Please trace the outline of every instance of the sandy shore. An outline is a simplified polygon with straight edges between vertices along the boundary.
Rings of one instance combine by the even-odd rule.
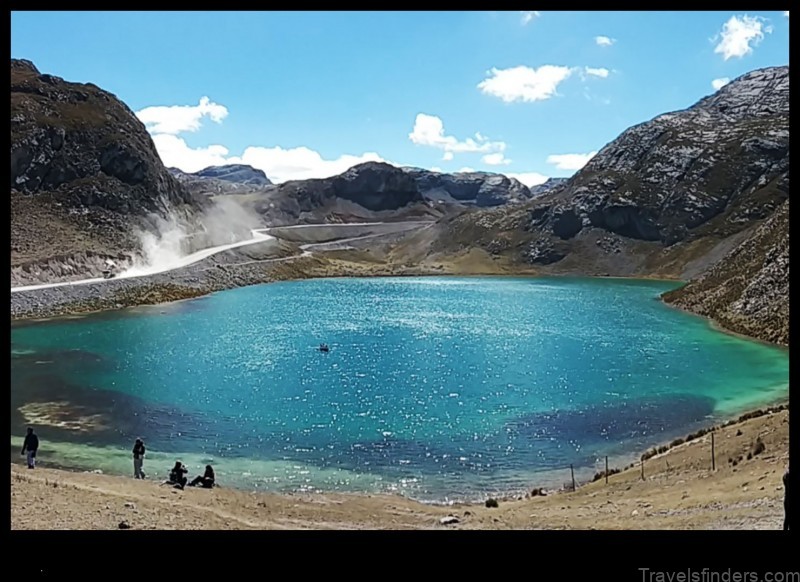
[[[11,465],[11,529],[118,529],[122,521],[133,529],[628,529],[781,529],[783,517],[782,477],[788,458],[789,434],[789,410],[785,409],[717,428],[715,432],[716,470],[711,469],[711,433],[674,447],[644,461],[645,480],[639,465],[595,482],[584,485],[574,492],[564,492],[500,502],[496,509],[480,505],[429,506],[398,496],[344,495],[281,495],[240,491],[225,488],[177,490],[151,482],[111,476]],[[758,437],[764,443],[764,451],[748,460],[747,456]],[[453,516],[458,522],[446,525],[440,520]]]

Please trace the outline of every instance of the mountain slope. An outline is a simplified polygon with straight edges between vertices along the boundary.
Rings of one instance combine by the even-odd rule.
[[[127,107],[113,95],[91,84],[70,83],[52,75],[42,74],[28,61],[11,59],[11,266],[27,265],[35,271],[37,262],[58,259],[101,264],[101,259],[135,249],[138,243],[131,229],[133,224],[146,225],[149,214],[192,213],[207,206],[208,202],[189,193],[166,171],[144,126]]]
[[[787,200],[771,217],[757,228],[754,233],[708,271],[682,288],[666,293],[664,298],[667,302],[695,313],[713,318],[728,329],[783,345],[789,344],[789,204]]]

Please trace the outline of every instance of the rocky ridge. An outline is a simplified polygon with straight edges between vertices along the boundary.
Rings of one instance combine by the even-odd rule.
[[[451,174],[437,172],[416,168],[404,167],[403,170],[414,178],[420,191],[426,199],[434,201],[446,201],[481,207],[492,207],[512,203],[517,203],[531,199],[531,192],[529,188],[514,178],[510,178],[505,175],[485,172],[460,172]]]
[[[168,168],[169,172],[177,179],[190,191],[199,195],[211,195],[244,194],[262,191],[273,184],[264,172],[247,165],[233,164],[221,166],[212,166],[193,173],[184,172],[176,168]]]

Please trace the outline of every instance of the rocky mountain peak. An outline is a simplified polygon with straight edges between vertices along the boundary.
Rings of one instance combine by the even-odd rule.
[[[39,75],[40,73],[37,67],[30,60],[22,59],[11,59],[10,66],[12,71],[23,71]]]
[[[191,174],[202,178],[211,178],[239,184],[258,186],[267,186],[273,184],[264,172],[249,165],[241,164],[230,164],[219,166],[212,166]]]
[[[789,92],[789,66],[781,66],[754,70],[735,79],[711,95],[699,101],[694,107],[699,111],[705,110],[712,114],[720,115],[730,121],[746,116],[755,118],[779,114],[788,114]]]

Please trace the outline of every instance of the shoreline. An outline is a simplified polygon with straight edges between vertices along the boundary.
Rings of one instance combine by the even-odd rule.
[[[609,475],[634,469],[641,463],[662,455],[676,448],[714,432],[744,423],[750,420],[789,410],[789,394],[755,408],[747,408],[737,413],[723,416],[709,423],[699,423],[695,431],[676,437],[660,440],[644,450],[638,449],[629,453],[609,456]],[[519,490],[486,492],[473,499],[462,498],[450,500],[424,500],[402,492],[384,491],[327,491],[315,489],[311,494],[326,496],[330,495],[365,496],[397,496],[412,502],[434,507],[469,506],[481,505],[488,499],[495,499],[506,502],[515,500],[519,501],[530,497],[530,492],[536,490],[541,495],[558,495],[573,492],[570,488],[549,486],[533,478],[525,491]],[[576,491],[593,483],[604,476],[604,470],[598,471],[596,465],[576,466]],[[245,493],[290,497],[307,493],[295,491],[290,492],[266,491],[250,488],[230,486],[225,488]],[[53,470],[74,474],[96,473],[97,470],[78,469],[56,461],[51,464]],[[99,474],[117,478],[128,479],[127,475],[100,472]],[[539,473],[554,473],[567,470],[566,468],[544,470]],[[594,472],[594,477],[590,479],[579,477],[578,473],[589,476]],[[24,466],[21,460],[12,461],[12,465]]]
[[[542,493],[535,490],[521,498],[501,498],[494,508],[479,503],[423,504],[397,494],[339,493],[306,493],[284,494],[236,490],[223,487],[211,491],[191,488],[181,492],[149,480],[41,468],[31,472],[12,462],[11,469],[11,529],[23,529],[369,529],[701,529],[780,529],[783,516],[783,489],[781,479],[788,460],[789,414],[786,408],[749,413],[717,427],[716,469],[711,469],[709,434],[705,433],[646,459],[646,476],[642,479],[638,465],[609,473],[608,482],[601,476],[572,490]],[[762,451],[751,454],[756,441],[762,441]],[[49,512],[34,511],[43,504],[50,508]]]

